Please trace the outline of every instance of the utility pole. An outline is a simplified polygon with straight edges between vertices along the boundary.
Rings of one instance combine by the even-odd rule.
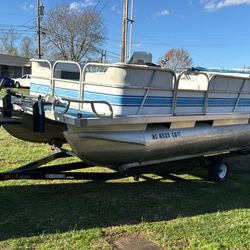
[[[44,6],[42,5],[40,5],[40,0],[37,0],[37,50],[38,58],[40,59],[42,55],[41,48],[41,18],[44,14]]]
[[[124,0],[123,13],[122,31],[122,39],[121,56],[121,62],[124,63],[126,62],[126,55],[127,47],[126,49],[127,41],[127,28],[128,12],[128,0]]]
[[[133,27],[134,19],[133,21],[134,9],[134,0],[131,0],[130,13],[130,19],[128,20],[130,23],[130,31],[129,44],[129,48],[128,55],[129,59],[130,59],[132,55],[133,43]]]

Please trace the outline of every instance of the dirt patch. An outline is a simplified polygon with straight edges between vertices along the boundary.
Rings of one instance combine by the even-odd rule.
[[[138,234],[134,234],[124,233],[125,234],[117,235],[113,235],[109,237],[108,241],[112,246],[114,250],[159,250],[161,249],[158,245],[147,239],[143,236]]]

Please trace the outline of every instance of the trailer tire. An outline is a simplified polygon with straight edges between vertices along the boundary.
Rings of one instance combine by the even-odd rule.
[[[136,174],[133,176],[134,180],[135,181],[139,181],[140,179],[140,175],[138,174]]]
[[[229,169],[228,164],[221,159],[217,159],[213,160],[211,165],[209,166],[208,171],[208,175],[210,180],[220,182],[225,181],[227,178],[229,173]]]

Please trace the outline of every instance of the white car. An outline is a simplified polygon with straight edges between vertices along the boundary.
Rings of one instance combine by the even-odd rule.
[[[14,81],[14,87],[18,88],[22,87],[26,87],[29,88],[30,86],[31,80],[31,76],[30,74],[26,74],[24,75],[20,78],[13,79]]]

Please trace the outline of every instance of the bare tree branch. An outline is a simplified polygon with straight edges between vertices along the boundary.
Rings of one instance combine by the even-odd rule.
[[[178,49],[172,48],[161,58],[159,62],[161,65],[162,66],[166,68],[169,68],[175,71],[181,71],[188,68],[192,66],[192,60],[189,54],[186,50],[177,48]]]
[[[102,45],[104,38],[104,25],[102,20],[99,14],[89,9],[71,10],[68,5],[59,5],[48,13],[47,17],[43,23],[43,31],[45,34],[44,43],[46,43],[46,47],[49,48],[47,52],[48,55],[52,55],[57,58],[76,61],[80,62],[87,58],[88,56],[93,55],[97,52],[96,48]]]
[[[15,30],[16,29],[10,28],[8,31],[4,32],[2,32],[0,37],[1,49],[1,53],[2,53],[15,56],[16,55],[18,55],[18,50],[15,44],[18,38],[18,36]]]
[[[28,36],[24,37],[23,38],[21,42],[21,55],[26,57],[31,58],[35,56],[35,51],[33,42],[30,37],[26,37]]]

